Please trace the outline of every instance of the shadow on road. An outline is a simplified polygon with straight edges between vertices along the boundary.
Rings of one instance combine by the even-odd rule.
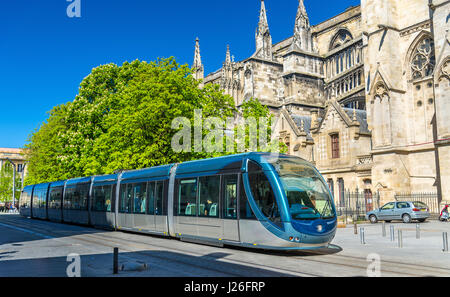
[[[322,248],[313,250],[293,251],[275,251],[271,250],[253,249],[243,247],[229,246],[225,247],[227,248],[237,250],[245,251],[269,255],[279,256],[294,257],[292,256],[299,257],[303,257],[334,254],[341,252],[343,249],[339,246],[330,244],[329,248]]]
[[[199,276],[218,277],[293,277],[293,275],[268,270],[243,264],[228,263],[220,260],[230,254],[224,253],[214,253],[202,256],[193,256],[175,252],[167,251],[139,251],[137,252],[125,252],[119,254],[119,267],[124,263],[144,263],[149,267],[142,271],[120,271],[117,276],[148,277],[194,277]],[[12,260],[4,259],[0,260],[0,277],[66,277],[68,271],[73,273],[74,259],[66,257],[56,257]],[[113,277],[113,253],[101,254],[83,255],[79,258],[81,277]]]

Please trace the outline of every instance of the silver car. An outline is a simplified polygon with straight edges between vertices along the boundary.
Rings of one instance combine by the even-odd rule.
[[[366,215],[366,219],[367,219],[372,223],[376,223],[379,221],[383,221],[390,222],[393,220],[400,220],[406,223],[410,223],[414,220],[418,220],[420,222],[425,222],[426,219],[430,217],[429,208],[427,205],[422,202],[416,201],[413,202],[409,201],[404,201],[400,202],[391,202],[376,210],[368,212]]]

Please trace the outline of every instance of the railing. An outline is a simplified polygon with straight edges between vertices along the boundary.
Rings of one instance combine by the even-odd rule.
[[[397,201],[418,201],[422,202],[428,206],[431,214],[440,214],[440,208],[439,201],[437,193],[402,193],[395,195],[396,202]]]
[[[359,190],[353,192],[349,191],[344,191],[342,199],[336,198],[336,207],[338,216],[342,216],[346,218],[346,219],[351,218],[354,220],[364,220],[367,212],[374,210],[380,207],[380,197],[379,193],[371,193],[371,191],[357,191]]]

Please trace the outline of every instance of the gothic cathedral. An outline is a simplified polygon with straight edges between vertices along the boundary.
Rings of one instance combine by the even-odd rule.
[[[256,98],[270,109],[276,119],[274,132],[287,146],[290,154],[299,156],[315,164],[328,182],[338,204],[346,189],[379,193],[382,202],[393,201],[398,194],[429,192],[436,193],[440,203],[450,203],[450,0],[361,0],[361,4],[317,25],[311,25],[303,0],[299,3],[292,37],[273,44],[264,0],[262,0],[259,20],[255,37],[256,48],[253,55],[242,61],[235,62],[227,48],[226,59],[221,70],[205,76],[200,54],[199,39],[195,41],[194,76],[205,84],[218,83],[225,93],[233,97],[237,107],[250,98]]]

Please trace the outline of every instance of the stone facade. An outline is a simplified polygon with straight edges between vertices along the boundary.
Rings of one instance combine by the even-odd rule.
[[[229,46],[222,69],[205,77],[199,54],[199,44],[197,39],[194,67],[195,77],[206,83],[219,83],[226,94],[232,95],[238,107],[249,98],[257,98],[271,110],[276,117],[274,133],[289,147],[289,154],[300,156],[314,163],[334,190],[337,200],[341,196],[343,189],[379,192],[383,202],[392,200],[397,193],[437,192],[441,201],[450,200],[450,43],[450,0],[361,0],[361,4],[317,25],[311,25],[303,0],[299,3],[292,36],[273,45],[265,4],[262,0],[259,21],[255,36],[256,50],[252,56],[238,63],[231,59]]]
[[[7,148],[0,148],[0,170],[6,164],[10,164],[8,160],[8,159],[12,161],[16,166],[16,173],[18,176],[22,176],[22,172],[25,176],[27,172],[26,162],[25,157],[22,150],[21,149]]]

